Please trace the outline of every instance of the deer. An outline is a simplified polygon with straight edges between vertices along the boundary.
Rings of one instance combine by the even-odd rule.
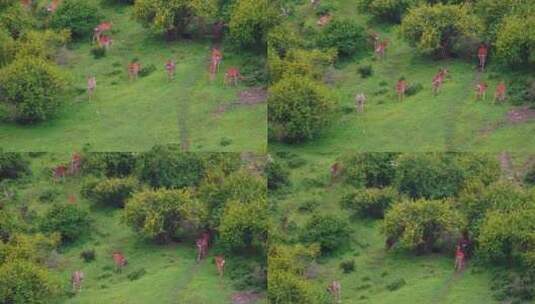
[[[217,48],[213,48],[212,50],[211,59],[210,70],[210,74],[212,79],[215,78],[216,73],[219,71],[220,64],[222,60],[223,56],[222,52],[218,49]]]
[[[484,71],[488,54],[488,48],[485,44],[481,44],[478,50],[479,68],[480,66],[481,71]]]
[[[390,42],[386,39],[382,41],[380,41],[378,34],[374,34],[373,36],[374,40],[374,52],[377,57],[381,60],[385,58],[386,50],[387,47],[389,43]]]
[[[485,100],[486,98],[486,93],[488,86],[487,84],[483,82],[479,82],[476,86],[475,88],[476,92],[476,99],[478,100],[482,99]]]
[[[396,92],[398,96],[398,100],[401,102],[403,101],[407,88],[407,82],[403,79],[399,79],[396,85]]]
[[[103,33],[112,29],[112,23],[110,22],[103,22],[98,25],[98,26],[94,28],[93,40],[96,42],[98,42],[100,38],[100,37]]]
[[[74,153],[71,158],[71,160],[68,173],[70,175],[76,175],[80,173],[82,164],[82,156],[78,153]]]
[[[67,174],[67,166],[61,164],[52,169],[52,172],[53,178],[55,182],[64,181],[65,178]]]
[[[504,102],[506,98],[506,86],[504,82],[502,80],[497,86],[495,93],[494,101],[495,103],[499,101],[500,102]]]
[[[87,90],[90,101],[93,96],[96,89],[96,85],[97,85],[95,76],[88,76],[87,79]]]
[[[74,271],[71,276],[71,280],[73,291],[73,293],[78,293],[82,291],[82,285],[84,278],[84,273],[81,271]]]
[[[98,46],[101,48],[105,48],[103,49],[108,50],[110,49],[113,42],[112,38],[110,36],[104,35],[100,35],[98,39]]]
[[[323,14],[317,22],[317,25],[321,27],[325,26],[325,25],[329,24],[332,19],[332,16],[329,14],[325,14],[324,16]]]
[[[196,260],[198,264],[207,254],[210,240],[210,234],[207,232],[203,232],[200,237],[196,240],[197,254],[197,258]]]
[[[434,96],[438,95],[445,79],[448,75],[448,71],[447,69],[443,69],[441,68],[437,74],[434,77],[432,81],[432,85],[433,93]]]
[[[220,277],[223,277],[224,273],[224,267],[226,262],[225,261],[224,257],[220,255],[216,256],[214,257],[216,258],[214,258],[217,270]]]
[[[333,303],[341,303],[341,285],[339,281],[333,280],[327,287],[327,292],[329,292],[330,293],[332,297]]]
[[[141,69],[141,63],[133,61],[134,62],[129,63],[127,68],[128,70],[129,81],[133,81],[137,80],[139,73]]]
[[[176,71],[176,65],[175,61],[171,60],[167,60],[164,67],[167,73],[168,82],[174,79]]]
[[[336,162],[337,163],[332,164],[330,168],[331,181],[331,185],[332,184],[337,180],[340,175],[342,171],[342,167],[340,163]]]
[[[360,93],[356,95],[355,100],[355,104],[356,110],[359,114],[360,113],[364,112],[364,107],[367,99],[365,95],[362,93]]]
[[[226,85],[230,85],[237,86],[240,79],[242,79],[239,69],[234,67],[230,67],[225,74],[225,78],[224,81]]]
[[[114,261],[116,267],[116,271],[119,272],[121,272],[124,267],[128,264],[128,262],[124,255],[120,252],[118,251],[116,251],[112,253],[112,257]]]
[[[55,13],[55,12],[61,3],[62,0],[52,0],[49,4],[46,9],[48,13]]]

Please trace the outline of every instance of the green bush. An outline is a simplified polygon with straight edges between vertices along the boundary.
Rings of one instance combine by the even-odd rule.
[[[531,165],[530,169],[529,167],[524,177],[524,183],[531,186],[535,186],[535,165]]]
[[[496,48],[496,57],[501,61],[507,64],[515,66],[520,66],[528,64],[535,64],[535,17],[532,15],[527,16],[519,15],[511,15],[504,19],[498,30],[495,44]]]
[[[417,83],[410,83],[406,91],[406,96],[411,97],[409,96],[413,96],[417,94],[424,89],[422,84],[417,82]]]
[[[77,240],[89,232],[90,224],[89,212],[74,204],[55,204],[40,218],[40,227],[41,231],[50,233],[55,232],[61,233],[62,242],[71,242]]]
[[[246,48],[255,48],[265,53],[268,32],[278,23],[279,17],[280,14],[275,10],[275,5],[271,5],[269,1],[241,0],[234,3],[229,22],[228,23],[230,38],[239,45]]]
[[[268,181],[268,189],[275,190],[285,186],[289,185],[290,181],[289,180],[289,171],[283,162],[274,160],[268,163],[266,167],[266,173]]]
[[[85,197],[95,202],[110,206],[123,208],[126,201],[139,187],[138,181],[132,177],[128,177],[126,178],[111,178],[102,180],[97,183],[90,183],[83,185],[85,186],[82,192]]]
[[[0,150],[0,181],[7,179],[15,179],[27,175],[31,173],[30,164],[27,158],[23,154],[19,153],[5,153]]]
[[[194,186],[198,184],[203,176],[204,172],[204,166],[202,158],[198,154],[192,153],[183,153],[179,151],[178,147],[172,146],[155,146],[149,151],[140,155],[140,169],[139,176],[140,180],[146,182],[154,187],[180,188]]]
[[[142,236],[153,240],[159,243],[167,243],[174,237],[178,235],[181,224],[189,223],[193,227],[198,226],[205,218],[206,211],[200,203],[195,199],[190,191],[186,190],[177,190],[160,189],[156,190],[147,190],[135,193],[125,206],[124,213],[124,218],[126,223]]]
[[[96,254],[94,249],[89,249],[81,252],[80,257],[87,263],[91,262],[95,260]]]
[[[143,66],[141,70],[139,72],[139,77],[144,77],[148,76],[154,72],[155,72],[157,68],[156,67],[154,64],[148,64],[150,65]]]
[[[0,71],[0,90],[2,90],[4,98],[3,101],[9,106],[13,108],[13,118],[22,123],[32,123],[46,120],[52,117],[62,104],[61,95],[67,84],[65,75],[59,68],[48,62],[39,58],[26,57],[17,59]]]
[[[334,109],[336,103],[328,93],[327,88],[323,85],[307,78],[293,75],[285,77],[271,87],[268,102],[268,111],[271,135],[281,140],[293,143],[301,142],[315,138],[330,124],[333,119]]]
[[[108,177],[125,177],[134,173],[135,173],[137,157],[136,153],[124,152],[114,152],[110,153],[85,153],[83,157],[84,161],[82,165],[84,169],[82,169],[85,174],[90,174],[99,175],[103,174]]]
[[[106,48],[102,47],[96,46],[92,48],[91,48],[90,52],[92,55],[94,59],[98,59],[102,58],[106,56]]]
[[[8,7],[4,10],[0,11],[0,29],[6,29],[11,36],[16,39],[20,37],[23,33],[32,29],[36,26],[37,22],[36,21],[31,14],[20,5],[13,5]]]
[[[395,291],[401,288],[406,285],[406,281],[403,279],[398,279],[396,280],[391,282],[386,285],[386,288],[390,291]]]
[[[134,281],[137,280],[146,274],[146,272],[145,268],[141,268],[128,274],[127,277],[130,281]]]
[[[338,52],[338,56],[345,57],[353,56],[358,50],[362,50],[366,45],[365,31],[356,21],[348,19],[342,20],[335,19],[322,29],[318,37],[318,41],[317,42],[320,47],[327,48],[335,48]]]
[[[340,160],[342,167],[342,172],[345,182],[356,187],[382,188],[391,185],[393,182],[396,174],[395,161],[398,154],[392,153],[349,153],[342,156]]]
[[[453,208],[451,202],[435,200],[434,201],[424,200],[419,200],[415,201],[405,201],[395,204],[386,212],[383,226],[387,239],[395,242],[399,241],[401,247],[415,251],[419,253],[430,253],[439,241],[444,241],[443,237],[459,235],[465,226],[465,221],[461,214]]]
[[[363,12],[371,13],[376,19],[392,22],[400,22],[403,16],[409,8],[424,1],[418,0],[357,0],[357,5],[359,9]]]
[[[300,238],[304,243],[316,243],[320,245],[322,255],[325,254],[331,253],[346,244],[351,237],[350,236],[351,229],[347,220],[333,215],[316,213],[307,221],[301,233]]]
[[[363,66],[359,66],[357,70],[361,77],[362,78],[367,78],[373,75],[373,67],[370,65],[365,65]]]
[[[57,9],[53,14],[49,24],[54,28],[59,29],[70,29],[73,38],[77,39],[89,36],[93,34],[93,30],[99,23],[102,16],[99,11],[98,6],[88,1],[82,0],[64,0],[62,4]]]
[[[14,59],[16,51],[16,43],[14,39],[10,36],[8,32],[2,29],[1,31],[0,29],[0,69],[8,64]]]
[[[23,260],[14,260],[5,263],[0,266],[0,303],[21,304],[40,304],[51,303],[60,293],[60,284],[54,279],[46,268]]]
[[[344,273],[350,273],[354,271],[355,269],[355,263],[354,259],[349,259],[351,260],[346,260],[341,262],[340,265],[340,270],[341,268]]]
[[[355,216],[378,218],[383,218],[386,211],[392,204],[398,201],[400,197],[398,191],[391,187],[381,189],[375,188],[369,188],[356,190],[344,196],[341,201],[342,207],[351,211]]]

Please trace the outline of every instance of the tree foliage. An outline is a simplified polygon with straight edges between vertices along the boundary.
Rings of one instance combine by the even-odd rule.
[[[387,187],[382,189],[374,188],[358,189],[347,194],[342,198],[341,203],[342,207],[351,211],[354,215],[363,217],[382,218],[390,206],[397,202],[400,198],[399,194],[393,187]]]
[[[55,12],[54,12],[50,21],[50,25],[54,28],[59,29],[69,29],[71,32],[73,37],[77,39],[90,36],[93,32],[93,30],[99,23],[102,16],[97,5],[96,5],[91,2],[83,0],[64,0],[61,5],[60,4]]]
[[[317,44],[323,48],[332,48],[336,49],[339,56],[342,57],[349,57],[354,55],[359,50],[365,49],[366,45],[366,40],[364,28],[360,26],[357,21],[349,19],[335,19],[324,27],[319,34]]]
[[[534,64],[535,62],[535,18],[532,14],[527,16],[523,15],[512,15],[505,18],[500,26],[498,30],[495,44],[496,48],[496,55],[498,59],[507,64],[511,65]]]
[[[380,188],[388,186],[392,184],[394,180],[396,172],[396,163],[397,153],[347,153],[341,157],[340,161],[342,166],[343,176],[345,182],[356,187],[371,187]]]
[[[18,153],[9,153],[0,151],[0,181],[7,179],[15,179],[27,175],[31,173],[30,164],[27,158],[24,154]]]
[[[90,224],[89,211],[74,204],[53,204],[41,218],[39,227],[41,231],[51,233],[55,232],[60,233],[63,242],[71,242],[77,240],[89,232]]]
[[[128,177],[126,178],[110,178],[102,180],[96,183],[90,183],[86,189],[83,189],[83,193],[85,197],[99,203],[110,206],[119,207],[124,207],[126,200],[131,197],[134,192],[139,188],[139,183],[134,177]]]
[[[346,244],[350,238],[351,229],[347,220],[343,218],[329,214],[324,214],[314,213],[304,226],[300,237],[303,242],[311,244],[315,243],[319,244],[322,254],[326,254],[331,253]]]
[[[236,42],[243,47],[260,49],[265,52],[268,33],[278,22],[279,18],[279,13],[271,3],[269,0],[237,0],[233,6],[232,12],[230,17],[229,28],[230,37]]]

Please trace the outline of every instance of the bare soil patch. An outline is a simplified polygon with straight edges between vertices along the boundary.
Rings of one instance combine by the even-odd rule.
[[[248,291],[246,292],[238,292],[233,294],[232,297],[232,304],[251,304],[263,298],[263,296],[259,293]]]

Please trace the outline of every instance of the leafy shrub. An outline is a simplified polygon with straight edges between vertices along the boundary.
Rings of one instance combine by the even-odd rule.
[[[350,273],[354,271],[355,269],[355,262],[352,258],[351,260],[346,260],[341,262],[340,265],[340,270],[341,268],[344,273]]]
[[[95,260],[95,255],[96,257],[95,250],[93,249],[89,249],[81,252],[80,256],[84,261],[84,262],[88,263]]]
[[[386,210],[399,199],[399,194],[395,189],[391,187],[381,189],[375,188],[369,188],[356,190],[344,196],[341,201],[341,204],[343,208],[351,210],[354,215],[361,216],[365,216],[375,218],[383,218]]]
[[[318,38],[318,46],[325,48],[335,48],[338,52],[338,56],[347,57],[354,55],[357,50],[366,44],[364,34],[364,30],[356,21],[347,19],[343,20],[337,20],[335,19],[322,29]]]
[[[398,154],[392,153],[348,153],[350,154],[343,155],[340,161],[342,165],[342,172],[345,182],[354,186],[358,187],[362,186],[380,188],[391,185],[394,180],[396,171],[395,166],[395,161]]]
[[[88,153],[84,154],[83,171],[86,175],[88,173],[98,175],[103,174],[108,177],[125,177],[134,173],[136,166],[137,157],[136,154],[127,152],[114,152],[110,153]]]
[[[264,290],[266,285],[266,270],[264,265],[262,265],[255,261],[249,261],[245,259],[233,259],[232,264],[228,264],[229,268],[224,270],[225,272],[233,282],[233,286],[238,290]]]
[[[403,16],[409,8],[424,1],[418,0],[397,0],[393,1],[387,0],[388,1],[376,0],[357,0],[357,6],[361,11],[369,13],[379,20],[387,21],[392,22],[400,22]]]
[[[24,260],[16,259],[0,265],[0,303],[24,304],[33,303],[39,304],[53,302],[53,299],[60,294],[60,285],[52,276],[46,268]]]
[[[276,5],[271,5],[268,1],[242,0],[237,2],[233,7],[228,25],[230,37],[234,42],[243,47],[248,48],[257,48],[263,52],[265,52],[267,37],[269,31],[276,25],[277,25],[280,18],[280,15],[276,9]]]
[[[509,65],[520,66],[524,64],[535,64],[535,29],[535,17],[532,15],[525,16],[521,15],[510,15],[505,18],[498,30],[495,44],[496,48],[496,57],[501,61]]]
[[[535,186],[535,165],[532,165],[528,170],[524,177],[524,183],[531,186]]]
[[[8,64],[14,59],[16,51],[16,43],[14,39],[10,36],[8,32],[4,30],[0,30],[0,69]]]
[[[140,278],[146,274],[146,272],[145,268],[141,268],[128,274],[127,277],[130,281],[134,281]]]
[[[61,235],[62,241],[67,242],[71,242],[78,239],[89,231],[90,224],[89,213],[87,210],[81,208],[76,205],[70,204],[60,205],[62,204],[54,204],[44,215],[40,220],[40,229],[44,232],[59,232]]]
[[[153,187],[182,188],[197,185],[200,181],[204,173],[204,165],[200,155],[193,153],[181,153],[175,146],[155,146],[150,151],[143,153],[140,157],[140,169],[139,176],[140,180],[148,183]]]
[[[41,189],[38,199],[42,202],[51,202],[55,200],[60,194],[61,192],[58,188],[52,187],[46,187]]]
[[[227,146],[231,145],[233,141],[233,140],[227,137],[222,137],[220,141],[220,145],[224,147]]]
[[[423,85],[420,83],[411,83],[408,87],[406,91],[406,95],[410,97],[411,96],[413,96],[417,94],[422,90],[423,90]]]
[[[53,14],[49,24],[54,28],[59,29],[70,29],[73,37],[77,39],[89,36],[93,33],[94,28],[99,22],[101,18],[101,14],[97,6],[90,2],[82,0],[64,0],[62,4],[57,9]]]
[[[373,67],[370,65],[365,65],[363,66],[359,66],[357,70],[361,77],[362,78],[367,78],[373,75]]]
[[[157,70],[156,66],[154,64],[150,64],[142,67],[142,68],[139,72],[139,77],[144,77],[148,76],[153,73],[153,72]]]
[[[143,237],[149,238],[161,243],[165,243],[171,240],[178,233],[181,224],[188,223],[194,227],[198,225],[204,217],[205,210],[203,210],[198,201],[195,200],[190,192],[186,190],[177,190],[160,189],[156,190],[147,190],[135,193],[125,206],[124,213],[125,222]]]
[[[16,39],[20,37],[26,31],[30,30],[36,26],[36,21],[28,11],[24,9],[21,5],[11,5],[5,9],[0,12],[0,29],[6,29],[10,36]]]
[[[4,102],[9,106],[13,108],[13,118],[22,123],[32,123],[46,120],[53,116],[62,104],[60,97],[67,84],[65,75],[59,68],[48,62],[43,59],[30,57],[18,58],[0,71],[0,89],[4,97]]]
[[[92,55],[94,59],[98,59],[102,58],[106,56],[106,48],[97,46],[92,48],[91,48],[90,52]]]
[[[320,246],[322,254],[330,253],[343,246],[350,238],[350,231],[349,223],[344,219],[333,215],[316,213],[307,221],[301,234],[301,241],[308,243],[318,243]]]
[[[406,285],[406,281],[402,278],[400,279],[396,279],[398,280],[393,281],[386,285],[387,290],[391,291],[395,291],[401,288],[405,285]]]
[[[139,185],[138,181],[132,177],[126,178],[113,178],[105,179],[96,183],[92,183],[84,184],[83,194],[87,198],[99,203],[116,207],[123,207],[127,199],[138,189]]]
[[[285,186],[289,185],[290,181],[289,180],[289,171],[286,167],[283,162],[274,160],[275,161],[270,161],[266,167],[266,173],[268,181],[268,189],[275,190]]]
[[[321,16],[329,14],[335,10],[333,9],[335,9],[333,4],[328,2],[323,2],[323,1],[317,6],[316,10],[316,14],[317,16]]]
[[[287,76],[275,84],[270,89],[270,94],[268,100],[268,109],[271,135],[279,139],[292,143],[302,142],[317,137],[321,132],[325,128],[331,123],[333,117],[335,102],[331,99],[325,86],[309,79],[297,76]]]
[[[290,49],[294,49],[300,47],[304,44],[303,38],[299,34],[292,24],[288,22],[279,25],[275,27],[269,32],[267,44],[268,44],[268,49],[274,51],[274,53],[281,57],[285,57],[287,53]]]
[[[465,226],[464,219],[458,211],[453,208],[451,203],[447,201],[438,201],[418,200],[416,201],[405,201],[395,204],[386,212],[384,222],[384,231],[388,240],[395,242],[399,241],[401,247],[415,251],[419,253],[430,253],[441,238],[450,235],[459,235]]]
[[[318,208],[320,204],[317,200],[313,199],[311,199],[303,202],[299,205],[298,210],[303,213],[308,212],[312,212]]]
[[[7,179],[15,179],[27,175],[31,173],[28,159],[23,154],[19,153],[5,153],[0,150],[0,181]]]

